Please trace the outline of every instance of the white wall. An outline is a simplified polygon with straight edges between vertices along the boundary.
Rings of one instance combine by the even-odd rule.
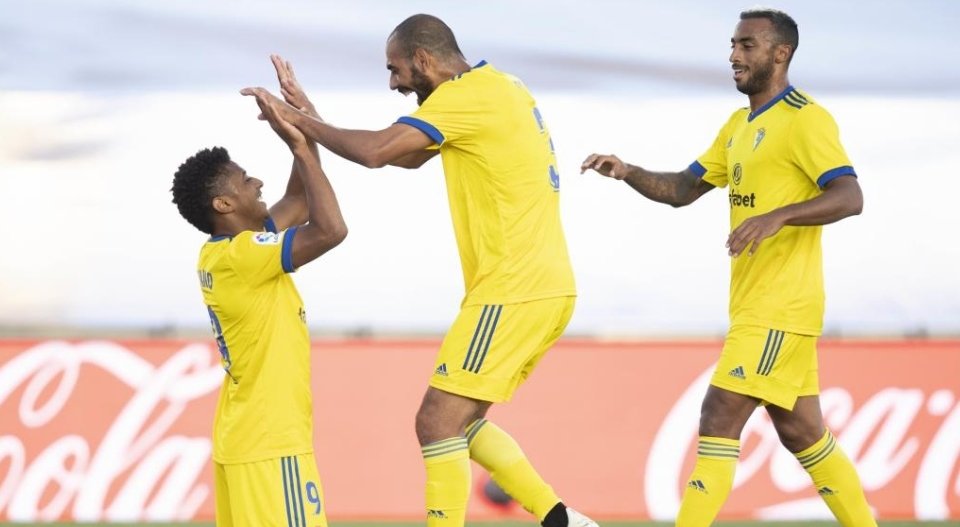
[[[223,145],[250,173],[265,180],[264,194],[269,202],[279,197],[289,170],[289,153],[264,123],[257,122],[254,103],[237,95],[155,92],[124,95],[58,92],[5,92],[0,98],[0,223],[8,227],[0,255],[0,327],[20,324],[196,328],[207,324],[195,276],[195,259],[204,237],[179,217],[168,190],[177,165],[201,147]],[[570,332],[601,335],[716,335],[726,327],[728,260],[723,246],[728,228],[724,191],[713,191],[692,207],[677,210],[645,201],[622,183],[577,173],[581,159],[593,151],[612,152],[653,169],[682,169],[706,148],[727,115],[745,101],[735,92],[727,96],[630,97],[626,95],[545,94],[538,101],[554,137],[561,166],[563,217],[581,295]],[[844,334],[960,334],[960,209],[955,202],[960,186],[953,172],[960,162],[960,98],[822,96],[818,100],[833,112],[865,192],[865,214],[824,229],[828,332]],[[374,172],[322,153],[350,227],[350,236],[341,247],[296,274],[312,326],[323,331],[442,332],[454,316],[462,293],[462,281],[449,219],[439,159],[418,171],[387,168]],[[413,110],[414,102],[386,92],[333,92],[307,86],[326,119],[345,127],[378,128]]]

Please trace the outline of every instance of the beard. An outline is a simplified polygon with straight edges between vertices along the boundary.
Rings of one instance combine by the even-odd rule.
[[[774,67],[774,58],[771,56],[769,61],[751,68],[747,79],[741,82],[736,83],[737,90],[748,96],[763,92],[767,87],[772,76]]]
[[[416,92],[418,106],[422,105],[423,103],[432,92],[434,89],[430,80],[416,65],[413,65],[411,69],[411,85],[410,87],[415,94]]]

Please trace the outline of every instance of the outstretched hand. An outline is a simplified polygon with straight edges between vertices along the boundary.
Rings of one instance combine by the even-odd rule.
[[[581,168],[581,175],[587,170],[591,169],[604,176],[619,180],[623,180],[627,175],[627,165],[615,155],[608,155],[592,154],[583,161]]]
[[[729,256],[736,257],[749,247],[748,255],[753,256],[763,240],[776,234],[785,225],[780,215],[774,211],[769,213],[751,217],[745,220],[735,229],[731,232],[726,243]]]
[[[285,119],[284,109],[292,110],[286,103],[280,100],[264,88],[255,87],[241,89],[241,95],[254,97],[261,111],[259,119],[268,121],[271,127],[277,134],[291,149],[307,143],[305,136],[297,127]]]
[[[272,54],[270,58],[276,70],[278,80],[281,94],[287,103],[296,108],[313,117],[320,118],[314,106],[307,96],[296,78],[292,65],[289,61],[285,61],[280,55]]]

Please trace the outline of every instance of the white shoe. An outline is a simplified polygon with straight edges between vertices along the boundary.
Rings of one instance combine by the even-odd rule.
[[[595,521],[571,508],[567,506],[566,510],[568,518],[568,527],[599,527]]]

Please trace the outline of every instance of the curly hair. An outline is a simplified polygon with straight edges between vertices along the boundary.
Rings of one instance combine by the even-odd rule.
[[[226,165],[231,161],[229,154],[225,148],[219,147],[202,149],[182,163],[174,175],[173,184],[171,191],[173,195],[172,201],[177,207],[181,215],[191,224],[203,232],[213,234],[213,210],[211,202],[213,198],[217,194],[220,178]]]

